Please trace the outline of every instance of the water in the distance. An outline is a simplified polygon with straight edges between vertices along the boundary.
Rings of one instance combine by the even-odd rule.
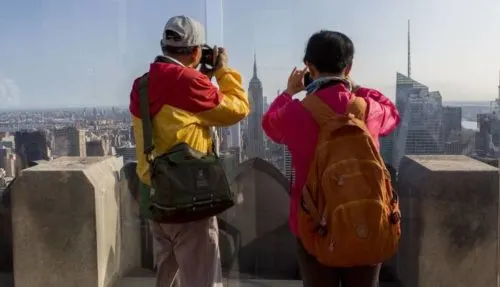
[[[462,127],[465,129],[475,130],[479,130],[477,124],[477,122],[475,121],[462,120]]]

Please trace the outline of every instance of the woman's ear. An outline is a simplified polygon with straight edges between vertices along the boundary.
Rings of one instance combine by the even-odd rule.
[[[348,64],[344,70],[344,73],[343,74],[346,79],[349,75],[351,71],[352,67],[352,62]]]
[[[311,77],[314,81],[318,76],[319,74],[317,70],[313,64],[306,63],[306,65],[310,74]]]

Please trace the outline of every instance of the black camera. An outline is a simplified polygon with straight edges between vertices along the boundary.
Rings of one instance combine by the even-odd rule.
[[[304,87],[306,87],[312,83],[313,81],[312,77],[311,76],[310,72],[306,72],[304,75],[303,81],[304,85]]]
[[[202,65],[209,69],[214,69],[216,65],[216,59],[214,59],[214,49],[207,45],[205,45],[201,47],[202,51],[201,50],[202,53],[200,63]]]

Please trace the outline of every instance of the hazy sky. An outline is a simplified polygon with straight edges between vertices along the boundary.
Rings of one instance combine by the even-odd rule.
[[[229,49],[230,64],[242,72],[246,85],[251,74],[254,49],[257,54],[259,76],[263,82],[265,95],[273,99],[277,90],[284,87],[289,72],[294,65],[300,65],[308,35],[322,28],[342,31],[353,39],[356,49],[353,76],[359,83],[377,88],[394,98],[395,71],[407,73],[407,18],[412,20],[412,74],[413,78],[442,93],[444,100],[490,100],[497,97],[500,65],[500,0],[354,0],[346,1],[324,0],[224,0],[206,0],[210,4],[206,10],[204,0],[5,0],[0,3],[0,106],[17,105],[22,107],[128,105],[131,80],[145,71],[149,63],[159,52],[159,44],[164,24],[170,16],[181,14],[192,16],[207,24],[209,43],[225,45]]]

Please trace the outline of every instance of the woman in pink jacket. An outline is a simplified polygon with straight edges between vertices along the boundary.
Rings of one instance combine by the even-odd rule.
[[[277,143],[286,145],[291,154],[293,167],[297,174],[292,186],[289,222],[292,232],[297,236],[297,211],[299,207],[300,193],[306,181],[309,167],[313,158],[318,138],[319,128],[311,114],[304,108],[299,100],[292,97],[305,89],[308,95],[314,93],[339,114],[344,114],[349,100],[355,95],[361,97],[367,101],[366,124],[378,147],[379,137],[387,135],[395,129],[400,119],[396,108],[392,102],[378,91],[364,87],[356,86],[348,77],[352,64],[354,52],[354,46],[351,40],[342,33],[330,31],[321,31],[311,36],[307,44],[304,59],[305,69],[294,69],[289,77],[287,88],[283,93],[276,98],[263,118],[262,125],[267,136]],[[381,264],[374,266],[363,266],[348,268],[334,268],[322,265],[314,257],[310,256],[298,240],[298,256],[304,287],[325,287],[338,286],[342,283],[343,287],[373,287],[378,286],[378,280]],[[308,72],[313,81],[304,87],[304,76]]]

